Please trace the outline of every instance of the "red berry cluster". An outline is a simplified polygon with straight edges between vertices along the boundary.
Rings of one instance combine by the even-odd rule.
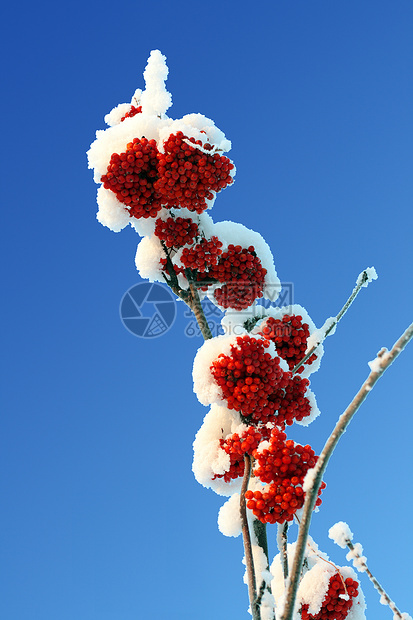
[[[181,262],[188,268],[200,272],[201,279],[206,276],[205,272],[218,263],[218,258],[222,251],[222,244],[216,236],[212,236],[210,240],[203,238],[201,240],[198,244],[189,248],[184,248],[181,258]]]
[[[311,414],[311,406],[309,401],[305,394],[309,384],[309,379],[303,379],[295,375],[289,379],[288,384],[282,389],[276,389],[270,398],[277,413],[274,421],[279,426],[288,425],[292,425],[294,421],[300,421]]]
[[[155,226],[155,234],[161,241],[162,239],[167,247],[179,248],[187,244],[191,244],[198,234],[198,225],[189,218],[183,218],[179,217],[175,218],[170,217],[167,220],[157,219]]]
[[[121,122],[122,122],[127,118],[135,116],[137,114],[142,112],[142,106],[134,107],[136,106],[131,105],[131,107],[129,111],[121,118]]]
[[[293,315],[285,314],[281,319],[277,319],[270,317],[267,319],[261,329],[260,334],[274,342],[280,356],[287,361],[291,371],[299,361],[304,357],[307,345],[307,341],[310,334],[309,329],[309,325],[305,323],[300,315]],[[305,363],[307,366],[313,363],[317,357],[314,353]],[[305,369],[302,365],[297,372],[300,373]]]
[[[204,153],[195,146],[191,146],[184,140],[188,140],[181,131],[176,134],[171,134],[164,144],[164,153],[158,153],[159,164],[158,169],[159,177],[155,184],[155,188],[162,196],[163,204],[172,207],[179,205],[201,214],[207,207],[206,199],[213,199],[212,191],[218,192],[233,182],[230,172],[234,166],[227,157],[216,154],[212,155]],[[190,137],[189,142],[200,146],[205,150],[211,150],[212,146]]]
[[[284,372],[280,366],[280,361],[278,357],[274,358],[265,350],[270,344],[264,340],[245,335],[236,339],[236,346],[231,346],[231,356],[222,354],[211,364],[211,371],[217,384],[221,387],[222,393],[227,403],[228,408],[237,410],[245,417],[249,417],[256,422],[266,422],[274,417],[276,413],[274,404],[271,400],[271,396],[277,388],[284,388],[289,384],[290,373]]]
[[[120,154],[113,153],[106,174],[101,177],[104,187],[115,193],[118,200],[128,207],[131,215],[137,218],[155,217],[161,208],[161,197],[154,187],[154,183],[157,178],[157,148],[155,140],[140,139],[136,138],[127,145],[126,151]]]
[[[254,475],[269,486],[263,491],[247,491],[245,496],[248,500],[247,507],[252,510],[255,516],[264,523],[282,523],[292,520],[295,512],[303,506],[305,495],[302,486],[306,472],[316,464],[317,458],[310,445],[302,446],[290,440],[286,441],[286,434],[274,427],[271,434],[268,448],[254,451],[253,455],[256,460]],[[321,499],[317,497],[316,506],[321,505]],[[326,485],[322,483],[319,494]]]
[[[353,604],[353,599],[358,596],[358,582],[350,578],[344,579],[338,571],[330,578],[328,590],[321,607],[320,611],[315,615],[309,614],[308,612],[309,604],[304,604],[301,608],[301,620],[345,620]],[[345,594],[349,596],[347,600],[339,596]]]
[[[260,259],[256,255],[254,246],[251,246],[247,249],[240,246],[229,245],[227,251],[223,253],[217,265],[211,269],[209,275],[218,281],[226,284],[214,291],[214,295],[219,305],[224,308],[233,308],[237,310],[241,310],[250,306],[256,298],[262,297],[264,280],[267,272],[262,266]]]
[[[244,455],[253,453],[263,439],[267,439],[270,431],[266,426],[260,426],[259,428],[250,426],[247,430],[243,432],[241,436],[236,433],[225,439],[220,439],[220,446],[230,457],[230,469],[223,474],[216,474],[213,479],[218,478],[224,478],[225,483],[244,475]]]

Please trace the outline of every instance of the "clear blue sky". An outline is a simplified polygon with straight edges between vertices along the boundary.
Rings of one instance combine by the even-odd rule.
[[[237,166],[236,183],[216,198],[214,219],[232,219],[261,232],[272,248],[279,277],[294,284],[294,301],[305,306],[317,325],[339,310],[363,268],[374,265],[380,278],[364,291],[327,344],[322,366],[311,383],[323,415],[307,430],[299,428],[292,437],[320,451],[329,431],[368,373],[367,363],[382,346],[390,347],[412,319],[412,136],[413,3],[409,0],[276,0],[272,2],[98,2],[8,4],[3,13],[2,34],[3,84],[2,213],[3,329],[0,529],[2,542],[0,617],[5,620],[223,620],[247,618],[241,540],[222,537],[215,524],[221,499],[197,484],[191,472],[193,438],[206,412],[192,393],[191,364],[202,339],[184,336],[188,322],[181,307],[175,326],[165,335],[152,341],[135,338],[121,324],[117,310],[124,291],[140,280],[133,263],[138,237],[130,228],[116,235],[96,222],[95,186],[84,155],[97,129],[104,128],[103,116],[119,102],[129,101],[136,87],[143,87],[142,73],[151,49],[159,49],[167,56],[173,102],[171,117],[198,111],[213,119],[233,143],[230,155]],[[411,580],[412,529],[411,444],[412,430],[411,380],[412,344],[378,384],[344,436],[326,473],[322,508],[313,521],[312,536],[336,564],[346,564],[345,553],[328,540],[327,531],[338,520],[346,521],[364,547],[372,569],[402,610],[413,612]],[[363,576],[369,620],[385,620],[393,617]],[[275,532],[270,530],[270,546],[275,553]]]

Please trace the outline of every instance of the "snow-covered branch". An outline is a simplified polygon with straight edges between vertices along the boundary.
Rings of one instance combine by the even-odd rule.
[[[413,322],[395,343],[390,351],[381,350],[378,356],[370,365],[372,369],[369,375],[354,398],[339,419],[333,431],[329,437],[322,451],[315,467],[309,471],[306,477],[304,488],[306,495],[293,564],[290,574],[285,608],[281,620],[292,620],[295,602],[311,519],[312,514],[317,498],[318,491],[321,485],[324,472],[338,442],[351,420],[374,386],[384,372],[400,354],[413,336]]]

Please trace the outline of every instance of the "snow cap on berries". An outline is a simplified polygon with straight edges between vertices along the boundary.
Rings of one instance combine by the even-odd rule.
[[[308,349],[308,343],[312,336],[317,330],[315,325],[308,313],[303,307],[298,304],[277,308],[268,308],[265,312],[265,318],[257,322],[251,333],[261,334],[273,341],[280,356],[287,361],[291,371],[296,365],[305,355]],[[320,344],[314,353],[297,372],[301,377],[305,378],[319,369],[321,359],[324,353],[323,346]]]
[[[240,421],[239,416],[230,411],[225,407],[214,404],[206,415],[193,443],[194,455],[192,468],[197,481],[204,486],[213,490],[220,495],[229,496],[240,490],[242,482],[240,479],[227,482],[217,475],[223,474],[230,469],[230,456],[221,448],[220,441],[237,429],[246,428]]]

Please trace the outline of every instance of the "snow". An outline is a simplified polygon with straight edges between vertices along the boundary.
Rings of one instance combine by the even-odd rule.
[[[206,341],[198,350],[194,360],[193,371],[194,391],[198,398],[201,404],[208,405],[214,403],[222,404],[224,401],[221,389],[215,381],[210,369],[213,361],[217,359],[221,354],[231,356],[231,346],[237,347],[237,335],[220,335]],[[270,345],[266,350],[272,356],[276,355],[274,346],[271,342]],[[280,367],[284,370],[288,370],[285,360],[280,359]]]
[[[162,152],[164,142],[172,132],[182,131],[188,138],[210,143],[214,148],[209,153],[230,151],[231,143],[213,121],[201,114],[188,114],[179,119],[174,120],[167,117],[166,112],[172,104],[172,98],[165,86],[168,70],[166,59],[159,50],[152,50],[144,74],[146,87],[143,93],[139,88],[135,91],[130,104],[126,103],[118,104],[104,119],[109,126],[106,130],[97,130],[96,136],[87,153],[89,168],[94,169],[94,181],[100,185],[102,176],[106,174],[112,154],[125,152],[127,145],[135,138],[144,138],[156,140],[158,149]],[[152,234],[153,230],[148,233],[146,227],[141,228],[135,224],[136,220],[125,214],[129,213],[110,191],[102,188],[98,191],[98,221],[117,233],[129,223],[142,235]],[[142,105],[142,112],[121,121],[132,105]],[[207,202],[210,208],[213,204],[215,197]],[[235,166],[229,174],[234,178]]]
[[[341,521],[338,522],[329,529],[328,536],[338,545],[343,549],[347,547],[347,541],[353,541],[353,534],[350,529],[347,523]]]
[[[309,613],[315,615],[319,612],[327,590],[330,577],[339,570],[344,579],[349,578],[356,579],[356,575],[352,567],[338,567],[331,563],[327,554],[320,551],[315,543],[309,535],[306,550],[305,563],[303,567],[303,576],[298,589],[294,616],[294,620],[300,620],[299,608],[304,604],[309,604]],[[277,617],[281,616],[285,601],[285,587],[281,554],[278,554],[274,559],[270,569],[273,579],[271,585],[277,608]],[[353,604],[345,620],[365,620],[365,601],[360,585],[359,588],[359,595],[353,600]],[[288,563],[290,573],[296,549],[296,543],[287,544]]]
[[[231,142],[226,138],[224,133],[216,127],[214,121],[199,113],[192,113],[183,116],[181,119],[171,120],[168,125],[164,125],[159,136],[160,139],[159,148],[162,151],[163,142],[168,138],[171,133],[176,133],[180,131],[189,138],[193,138],[196,140],[201,140],[203,144],[207,142],[215,148],[206,152],[210,154],[219,151],[222,153],[231,150]],[[199,148],[198,145],[190,144],[194,148]],[[235,167],[231,175],[232,177],[235,173]]]
[[[337,317],[330,317],[326,319],[323,325],[320,329],[314,331],[310,336],[307,342],[306,355],[314,347],[318,347],[323,342],[327,335],[333,335],[336,330],[337,321]]]
[[[223,474],[230,469],[230,457],[220,446],[220,439],[225,439],[228,435],[245,430],[246,426],[241,424],[239,415],[230,411],[226,407],[214,404],[205,417],[202,425],[197,433],[193,444],[194,454],[192,469],[196,480],[206,488],[210,488],[220,495],[229,496],[241,490],[242,478],[226,483],[223,478],[212,479],[217,474]]]
[[[149,237],[144,237],[138,245],[135,260],[136,267],[140,275],[143,279],[147,279],[151,282],[157,281],[161,282],[165,282],[160,267],[160,259],[165,257],[165,255],[161,244],[158,238],[154,236]]]
[[[98,188],[97,197],[97,201],[99,208],[97,215],[97,220],[103,225],[107,227],[114,232],[119,232],[131,222],[129,211],[125,208],[123,204],[119,202],[114,193],[102,186]]]
[[[371,361],[367,362],[372,372],[377,372],[375,373],[381,372],[381,371],[383,367],[383,363],[387,360],[389,353],[388,349],[384,347],[378,352],[378,353],[375,359]]]
[[[365,282],[360,286],[365,287],[367,287],[369,283],[370,283],[378,278],[378,275],[374,267],[369,267],[359,274],[359,275],[356,282],[356,286],[359,286],[365,276],[367,276],[367,278]]]
[[[359,543],[354,543],[353,548],[346,554],[346,559],[353,562],[354,567],[356,568],[358,572],[365,572],[367,568],[367,560],[366,556],[363,556],[363,546]]]
[[[234,493],[219,510],[218,519],[218,527],[222,534],[228,537],[238,537],[242,531],[242,526],[240,510],[240,493]]]
[[[303,485],[303,489],[305,493],[306,493],[312,489],[314,485],[316,476],[317,474],[317,467],[315,467],[308,470],[304,478]]]
[[[166,57],[158,50],[153,50],[150,54],[144,73],[144,77],[146,86],[145,90],[141,96],[142,114],[155,115],[160,117],[164,117],[168,108],[172,106],[172,98],[170,93],[166,90],[165,83],[169,71],[166,62]]]
[[[223,253],[230,244],[236,245],[240,245],[244,248],[254,246],[257,257],[260,259],[262,265],[267,271],[264,279],[263,298],[270,300],[272,302],[276,300],[281,290],[281,284],[275,269],[273,256],[270,248],[261,235],[261,234],[246,227],[239,223],[228,221],[215,222],[214,229],[214,233],[220,240],[223,244]],[[216,301],[213,297],[213,288],[211,288],[210,298],[216,305]]]

